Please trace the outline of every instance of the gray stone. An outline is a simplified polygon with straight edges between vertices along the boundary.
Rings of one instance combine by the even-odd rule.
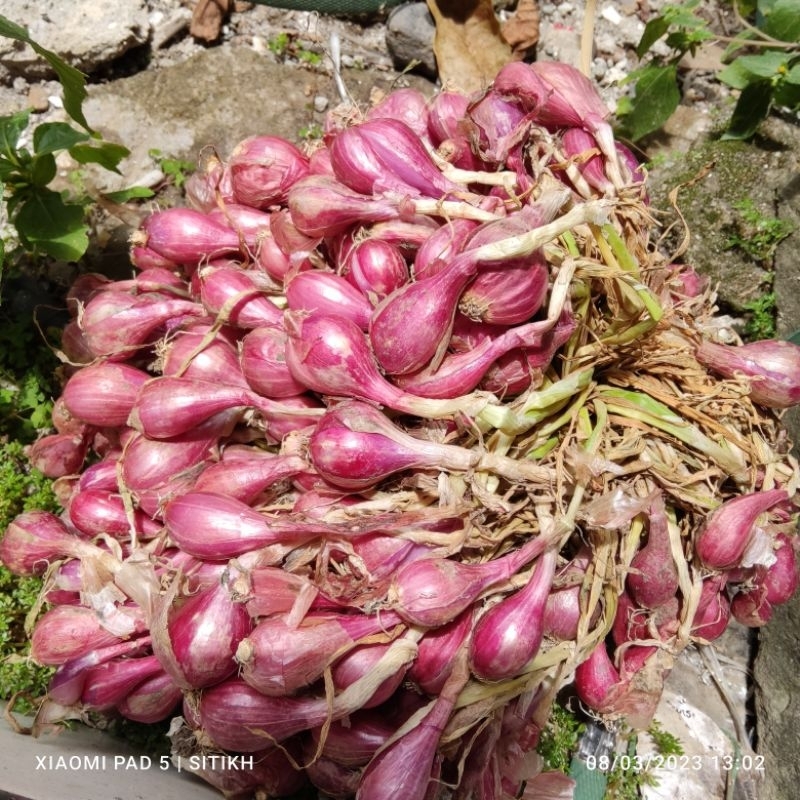
[[[89,0],[3,0],[3,15],[27,29],[32,39],[45,48],[56,53],[68,63],[87,73],[91,73],[100,66],[118,58],[133,48],[147,42],[149,35],[148,13],[145,0],[116,0],[112,4]],[[13,74],[22,74],[29,79],[52,75],[49,65],[28,46],[5,38],[0,38],[0,64]]]
[[[417,62],[417,70],[431,77],[437,76],[437,70],[433,47],[435,32],[435,23],[425,3],[409,3],[398,7],[391,12],[386,22],[386,40],[387,48],[397,69],[402,70]]]
[[[314,122],[322,124],[325,114],[313,110],[323,97],[332,107],[339,103],[332,76],[322,72],[305,71],[291,66],[278,64],[248,48],[225,45],[202,51],[185,62],[157,71],[148,71],[104,85],[93,85],[84,107],[88,122],[107,139],[121,143],[131,150],[131,155],[121,167],[128,186],[153,167],[153,160],[147,153],[154,148],[171,157],[196,161],[201,149],[207,146],[214,147],[224,159],[243,138],[259,134],[275,135],[296,141],[302,130]],[[343,70],[344,82],[350,94],[359,102],[365,102],[374,88],[389,92],[396,75],[370,69]],[[431,84],[421,78],[407,75],[404,82],[430,94]]]

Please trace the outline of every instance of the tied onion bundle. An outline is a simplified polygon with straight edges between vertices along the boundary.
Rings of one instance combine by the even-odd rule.
[[[187,207],[154,211],[132,238],[131,258],[139,273],[129,282],[85,276],[74,286],[62,347],[70,374],[53,413],[54,430],[31,447],[31,460],[56,482],[65,513],[27,512],[11,522],[0,544],[0,559],[18,575],[43,574],[46,611],[32,631],[33,658],[57,669],[35,727],[99,712],[149,722],[173,717],[172,742],[177,756],[210,751],[253,754],[258,765],[244,774],[204,768],[200,775],[229,797],[278,796],[315,788],[334,798],[409,800],[531,796],[550,779],[529,758],[558,691],[572,692],[594,715],[647,727],[673,662],[690,643],[714,641],[731,621],[760,626],[797,590],[796,498],[800,473],[786,446],[779,411],[800,401],[799,347],[781,341],[734,347],[713,342],[714,295],[687,266],[675,266],[655,245],[644,172],[611,133],[606,110],[589,81],[566,64],[509,65],[480,97],[443,93],[432,100],[402,89],[364,114],[331,112],[322,144],[311,154],[273,136],[248,138],[227,160],[209,158],[188,182]]]

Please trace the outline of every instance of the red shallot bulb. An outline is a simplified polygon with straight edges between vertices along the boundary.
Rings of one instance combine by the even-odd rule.
[[[778,504],[788,500],[788,493],[782,489],[769,490],[740,495],[724,502],[710,513],[695,542],[695,551],[704,565],[711,569],[724,569],[737,566],[752,535],[754,526],[759,516]]]
[[[267,325],[279,325],[282,320],[282,311],[265,295],[263,286],[259,285],[259,277],[264,278],[258,272],[229,267],[208,266],[199,270],[197,275],[200,288],[200,297],[205,308],[222,320],[240,328],[249,329]]]
[[[80,697],[80,702],[85,708],[105,712],[109,711],[120,702],[133,690],[145,681],[163,673],[159,660],[153,655],[112,659],[91,667],[87,671],[83,690]]]
[[[367,330],[372,313],[372,306],[365,295],[351,283],[339,275],[319,270],[310,270],[297,274],[286,282],[285,293],[289,308],[293,311],[344,316],[351,320],[363,330]]]
[[[611,660],[604,641],[599,641],[588,657],[575,668],[574,683],[577,694],[581,701],[594,711],[602,713],[611,708],[611,701],[621,684],[620,674]]]
[[[579,174],[590,187],[601,194],[612,194],[615,188],[605,173],[604,162],[594,137],[582,128],[569,128],[563,134],[562,143],[566,156],[574,162]]]
[[[389,630],[399,621],[396,615],[388,613],[369,616],[364,614],[324,614],[308,614],[298,626],[290,626],[283,617],[272,617],[261,620],[247,637],[241,641],[236,652],[242,678],[264,695],[281,696],[292,694],[320,679],[336,654],[344,652],[343,648],[352,648],[360,638]]]
[[[408,266],[398,247],[380,239],[368,238],[353,245],[349,248],[343,261],[347,279],[360,290],[363,294],[374,305],[410,280]]]
[[[447,353],[437,369],[426,368],[414,373],[394,377],[394,383],[404,390],[419,396],[442,399],[467,394],[483,383],[484,378],[493,378],[492,386],[497,384],[498,377],[497,372],[490,374],[493,367],[500,369],[500,359],[512,353],[518,353],[524,364],[522,368],[529,384],[534,370],[545,370],[559,347],[569,340],[576,327],[576,321],[570,310],[565,309],[558,321],[545,320],[509,328],[501,333],[496,333],[497,327],[471,347],[462,352]]]
[[[239,203],[256,208],[267,208],[271,206],[283,204],[291,187],[309,172],[308,159],[294,144],[280,137],[260,135],[248,138],[239,143],[232,152],[227,162],[233,194]]]
[[[233,675],[238,670],[234,656],[240,643],[252,630],[252,622],[244,605],[233,600],[227,587],[218,582],[185,597],[175,597],[172,592],[159,599],[154,621],[151,627],[153,649],[160,662],[178,686],[187,689],[200,689],[220,682]]]
[[[418,439],[406,433],[374,406],[357,400],[347,400],[329,408],[318,422],[309,440],[309,452],[314,468],[329,484],[351,490],[370,488],[390,475],[411,468],[428,468],[464,471],[472,469],[490,471],[513,480],[540,480],[543,476],[538,467],[531,462],[512,459],[489,452],[483,453],[467,448]]]
[[[370,341],[377,361],[386,372],[393,375],[409,374],[425,367],[430,363],[435,368],[441,362],[447,347],[459,299],[464,289],[477,273],[478,265],[470,252],[466,251],[458,255],[441,271],[431,276],[407,284],[386,297],[374,310],[369,331]],[[424,336],[408,336],[409,330],[426,331]]]
[[[397,88],[388,94],[379,102],[366,111],[366,120],[381,119],[390,119],[399,120],[413,130],[417,137],[424,142],[428,137],[428,101],[421,91],[411,88]]]
[[[724,574],[720,575],[712,575],[704,580],[698,605],[692,625],[691,635],[704,641],[712,641],[719,637],[727,628],[731,615],[730,603],[724,591],[726,578]]]
[[[281,456],[250,446],[245,453],[226,448],[220,461],[206,466],[198,476],[193,487],[195,491],[212,492],[232,497],[249,505],[257,499],[264,491],[283,480],[303,472],[309,468],[308,462],[296,455]]]
[[[477,563],[461,562],[441,557],[424,558],[405,564],[395,573],[387,596],[391,608],[408,623],[429,627],[438,627],[452,620],[468,608],[487,589],[506,581],[521,568],[546,549],[549,543],[547,537],[541,535],[525,542],[520,548],[492,561]]]
[[[90,538],[106,534],[121,541],[127,540],[133,532],[144,538],[152,538],[160,532],[162,526],[151,518],[139,508],[134,509],[129,514],[122,496],[115,491],[110,492],[102,489],[82,489],[74,493],[69,503],[68,512],[70,521],[77,530]]]
[[[131,239],[134,246],[144,246],[172,263],[194,267],[203,261],[207,261],[225,254],[240,252],[242,243],[237,232],[224,223],[214,219],[204,212],[189,208],[171,207],[154,212],[146,217],[139,230],[134,232]]]
[[[276,398],[285,398],[303,394],[307,389],[306,385],[294,378],[287,363],[286,352],[288,335],[282,325],[258,327],[250,331],[241,339],[239,357],[241,370],[250,388],[265,397]]]
[[[88,450],[88,442],[85,436],[68,433],[57,433],[41,436],[26,448],[26,454],[32,466],[47,477],[52,479],[78,474],[86,458]]]
[[[293,376],[311,390],[324,395],[339,397],[350,397],[377,402],[395,410],[430,418],[448,416],[458,411],[485,405],[486,399],[473,395],[447,400],[432,400],[418,397],[402,391],[388,381],[380,374],[363,332],[351,321],[345,318],[314,315],[307,317],[288,311],[285,317],[288,336],[286,351],[287,363]]]
[[[160,370],[163,375],[169,377],[183,377],[202,380],[223,382],[244,387],[248,384],[240,370],[236,347],[221,333],[213,335],[208,331],[190,329],[178,332],[165,346],[161,361]]]
[[[325,175],[312,175],[297,182],[289,192],[288,205],[294,223],[300,231],[310,236],[326,236],[343,231],[357,223],[375,222],[393,219],[399,215],[397,204],[381,198],[373,198],[355,191],[332,177]]]
[[[127,719],[147,724],[152,724],[163,720],[172,715],[184,695],[182,691],[175,683],[170,675],[165,672],[158,672],[127,693],[125,697],[117,703],[116,710]]]
[[[675,597],[679,586],[679,578],[672,552],[666,510],[662,493],[658,490],[652,497],[647,513],[648,521],[647,543],[633,557],[626,580],[627,588],[636,604],[649,608],[655,608]]]
[[[89,424],[101,427],[117,427],[125,424],[132,408],[139,390],[151,376],[143,371],[125,363],[113,362],[99,362],[80,369],[68,380],[62,395],[63,401],[71,415]]]
[[[37,621],[31,636],[31,657],[37,664],[55,666],[79,657],[91,651],[119,643],[120,638],[103,627],[97,613],[92,609],[83,606],[62,605],[50,607]],[[139,619],[139,633],[144,631],[144,621],[143,616]]]
[[[70,531],[61,519],[50,512],[42,511],[28,511],[16,516],[7,527],[0,544],[0,560],[13,574],[21,576],[42,575],[47,569],[50,563],[60,558],[80,558],[101,553],[99,549]]]
[[[512,678],[522,673],[525,667],[537,654],[543,637],[543,618],[546,601],[551,589],[557,561],[557,553],[551,548],[538,559],[532,576],[523,588],[492,606],[477,620],[470,643],[470,669],[480,680],[495,681]]]
[[[770,408],[787,408],[800,403],[800,345],[784,340],[771,339],[757,341],[737,346],[704,341],[696,349],[697,360],[722,376],[728,378],[743,377],[748,379],[750,397],[754,403]]]
[[[468,680],[468,671],[462,659],[457,660],[440,694],[427,708],[421,720],[403,735],[392,740],[377,753],[365,768],[356,795],[356,800],[384,800],[388,797],[398,800],[425,800],[431,776],[436,769],[437,752],[440,739],[454,707],[457,697]]]
[[[153,335],[167,323],[189,316],[203,316],[207,311],[199,304],[154,293],[133,295],[123,292],[103,292],[92,299],[85,308],[80,322],[87,346],[96,357],[108,357],[124,361],[137,349],[149,343]]]
[[[796,592],[800,578],[797,561],[797,537],[779,533],[775,538],[775,562],[767,568],[763,578],[763,584],[766,588],[766,597],[769,602],[775,605],[787,602]]]

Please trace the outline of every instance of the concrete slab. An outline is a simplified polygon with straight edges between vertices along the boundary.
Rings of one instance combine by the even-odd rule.
[[[35,738],[17,733],[7,723],[1,722],[0,731],[0,797],[12,800],[125,800],[185,800],[188,796],[195,800],[219,800],[221,795],[214,789],[190,773],[176,768],[166,756],[161,760],[143,754],[126,743],[100,731],[81,726],[55,734],[48,734]]]

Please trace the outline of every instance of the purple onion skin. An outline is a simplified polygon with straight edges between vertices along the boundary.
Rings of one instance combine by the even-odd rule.
[[[378,752],[365,768],[356,796],[356,800],[385,800],[388,796],[394,800],[426,800],[432,775],[436,771],[438,744],[459,693],[467,681],[468,673],[462,659],[457,659],[451,673],[440,694],[431,705],[428,712],[416,727]]]
[[[417,657],[408,671],[408,677],[423,691],[432,696],[439,695],[451,670],[455,656],[471,631],[473,612],[471,608],[463,612],[453,620],[440,626],[427,631],[420,641]]]
[[[169,638],[169,645],[174,656],[177,670],[169,669],[177,683],[186,688],[200,689],[218,683],[234,674],[237,670],[234,654],[239,643],[251,632],[253,624],[244,604],[233,601],[227,589],[218,583],[179,601],[168,615],[166,634]],[[154,635],[153,649],[158,653],[159,636]],[[171,660],[162,663],[172,665]]]
[[[631,562],[631,569],[626,580],[628,590],[636,603],[647,608],[655,608],[665,603],[677,595],[679,584],[678,572],[672,554],[663,495],[659,493],[654,498],[648,511],[648,541],[636,554]]]
[[[116,710],[126,718],[130,720],[147,724],[153,724],[171,716],[183,697],[183,692],[165,671],[148,679],[132,690],[127,696],[117,703]]]
[[[313,696],[273,697],[264,695],[239,678],[231,678],[205,690],[200,697],[199,708],[199,721],[204,731],[218,748],[247,753],[262,750],[266,741],[280,742],[296,734],[323,724],[330,715],[326,699]]]
[[[430,277],[407,284],[387,297],[375,308],[370,325],[369,336],[377,361],[387,373],[399,375],[415,372],[432,363],[434,368],[443,358],[452,328],[459,298],[464,288],[477,271],[477,264],[468,252],[455,257],[446,268]],[[425,335],[409,336],[409,331],[425,331]]]
[[[726,345],[705,341],[700,344],[696,351],[697,360],[724,377],[732,378],[739,374],[750,379],[749,396],[757,404],[770,408],[782,409],[800,404],[800,346],[788,341],[772,339],[753,342],[738,346]]]
[[[479,618],[470,641],[470,666],[473,673],[482,680],[497,681],[514,677],[522,672],[525,666],[536,656],[543,638],[543,618],[546,601],[551,589],[557,560],[556,552],[549,550],[539,559],[532,577],[523,588],[494,605]]]
[[[67,383],[62,394],[63,400],[70,414],[86,423],[103,427],[117,427],[125,424],[135,401],[136,396],[141,387],[151,376],[147,373],[125,363],[101,362],[85,367],[73,374]]]
[[[740,495],[724,502],[710,514],[695,543],[695,551],[704,565],[711,569],[724,569],[737,566],[752,534],[753,527],[758,517],[772,507],[788,500],[788,493],[782,489],[769,490]]]

